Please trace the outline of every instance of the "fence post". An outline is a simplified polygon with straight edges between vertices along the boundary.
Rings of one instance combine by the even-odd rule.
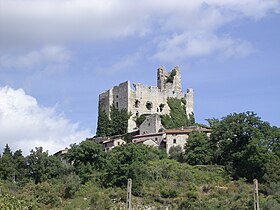
[[[128,210],[132,210],[131,195],[132,183],[132,179],[129,178],[127,184],[127,194],[126,209]]]
[[[256,179],[253,180],[254,184],[254,210],[260,210],[259,207],[259,202],[258,187],[258,180]]]

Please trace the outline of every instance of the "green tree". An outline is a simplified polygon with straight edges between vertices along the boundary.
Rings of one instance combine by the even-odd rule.
[[[12,180],[14,180],[16,169],[15,171],[15,166],[12,154],[12,152],[7,143],[4,149],[3,154],[0,160],[0,178],[4,180],[14,181]]]
[[[98,119],[98,123],[96,135],[99,136],[105,136],[122,135],[127,133],[128,120],[130,116],[126,109],[122,109],[120,110],[113,104],[110,108],[110,120],[109,118],[104,110],[101,110],[100,106],[99,105]]]
[[[111,107],[110,116],[111,120],[110,118],[109,129],[109,133],[111,136],[116,135],[121,135],[127,133],[128,120],[130,116],[127,111],[128,110],[124,109],[118,110],[118,108],[116,108],[114,104]]]
[[[62,181],[62,189],[63,187],[62,194],[63,198],[67,199],[68,198],[73,198],[75,194],[79,189],[81,185],[81,180],[79,176],[75,174],[70,174],[66,176],[62,176],[64,177],[60,178],[60,181]]]
[[[177,160],[179,162],[183,162],[183,151],[181,146],[179,145],[175,146],[172,146],[169,150],[169,158],[172,159]]]
[[[102,149],[102,146],[99,144],[93,143],[95,142],[88,140],[84,140],[86,141],[82,141],[79,145],[73,144],[69,150],[67,156],[68,161],[73,164],[74,167],[76,172],[81,178],[83,182],[87,181],[90,177],[93,172],[93,171],[102,169],[105,163],[105,153]]]
[[[108,136],[109,134],[109,120],[108,116],[104,110],[102,110],[100,105],[99,103],[98,114],[98,122],[96,136]]]
[[[59,185],[49,181],[43,181],[43,182],[35,184],[34,182],[30,182],[25,185],[20,192],[19,196],[18,194],[18,199],[24,201],[28,204],[29,208],[27,209],[54,209],[52,208],[61,206],[61,201],[60,194]]]
[[[272,152],[275,153],[280,159],[280,128],[279,128],[275,126],[271,127],[269,127],[265,130],[267,130],[267,134],[269,143],[269,147]]]
[[[213,159],[213,153],[210,147],[210,141],[206,134],[201,132],[193,131],[189,136],[185,148],[184,161],[192,165],[199,165],[210,164],[212,159]]]
[[[15,166],[15,181],[18,182],[26,182],[28,178],[27,179],[28,174],[26,158],[22,155],[22,151],[20,150],[16,150],[13,155],[13,158]]]
[[[49,157],[48,152],[43,152],[43,148],[41,147],[35,147],[35,150],[31,150],[30,154],[27,158],[28,171],[29,177],[35,181],[35,184],[45,181],[45,180],[54,178],[58,177],[62,174],[63,170],[63,165],[59,158],[58,158],[54,156],[50,156]]]
[[[271,155],[273,155],[269,149],[269,137],[268,132],[271,128],[267,122],[263,122],[254,112],[247,112],[245,113],[234,113],[222,118],[222,120],[214,123],[211,139],[212,148],[215,152],[214,155],[216,164],[225,165],[235,178],[244,177],[250,180],[257,177],[260,181],[265,172],[265,164]]]
[[[148,161],[153,160],[157,160],[166,157],[166,154],[162,151],[142,144],[138,145],[132,144],[127,145],[119,146],[108,152],[107,165],[106,164],[103,180],[105,186],[115,186],[122,187],[126,186],[128,177],[133,179],[133,189],[134,193],[140,193],[141,184],[145,177],[146,169],[145,165]]]
[[[280,158],[277,156],[275,155],[271,157],[270,158],[265,164],[265,173],[264,178],[265,184],[267,188],[267,193],[270,195],[277,195],[280,199],[280,170],[279,166]],[[280,201],[279,199],[279,203],[280,205]]]

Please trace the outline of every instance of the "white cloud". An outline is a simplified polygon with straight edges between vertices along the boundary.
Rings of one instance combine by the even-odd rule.
[[[178,35],[174,34],[172,38],[160,42],[158,52],[153,57],[160,60],[171,61],[183,59],[187,57],[193,57],[204,56],[213,54],[217,54],[224,58],[231,57],[244,57],[255,51],[252,46],[248,42],[241,40],[235,40],[228,36],[218,37],[213,34],[198,33],[192,34],[188,33],[185,33]]]
[[[41,41],[53,43],[57,42],[61,43],[69,41],[93,41],[106,38],[123,37],[133,34],[143,34],[147,31],[144,24],[145,14],[141,15],[142,10],[137,11],[132,1],[111,0],[107,1],[97,1],[86,0],[82,1],[74,0],[63,0],[59,1],[47,0],[43,1],[25,0],[2,0],[0,10],[0,22],[2,38],[0,43],[4,46],[8,43],[17,45],[23,42],[30,43],[40,43]]]
[[[169,35],[174,33],[181,34],[193,34],[200,33],[209,34],[217,37],[217,30],[233,21],[248,18],[254,20],[258,20],[264,17],[269,13],[274,12],[279,12],[280,5],[279,0],[244,0],[240,1],[232,0],[223,1],[219,0],[174,0],[170,1],[150,0],[137,1],[125,0],[108,0],[104,1],[94,0],[62,0],[58,1],[54,0],[0,0],[0,45],[3,49],[13,47],[17,47],[23,45],[37,45],[43,43],[47,45],[54,44],[64,45],[68,43],[93,42],[101,39],[105,40],[109,39],[124,38],[131,36],[141,37],[142,36],[157,40],[159,36],[170,40],[166,42],[173,42]],[[232,45],[237,44],[234,48],[236,49],[240,48],[240,43],[247,43],[232,37]],[[217,41],[224,42],[218,45],[222,45],[225,41],[223,37],[219,37]]]
[[[72,143],[76,143],[92,135],[88,129],[80,131],[78,123],[71,123],[66,117],[61,114],[57,114],[54,107],[47,108],[40,106],[35,98],[27,94],[21,89],[16,90],[6,86],[0,88],[0,148],[3,149],[5,144],[9,144],[13,150],[22,149],[26,155],[30,150],[41,145],[46,150],[53,153],[68,146]]]
[[[220,8],[226,9],[227,11],[231,11],[235,13],[240,15],[241,14],[245,16],[254,18],[255,19],[259,19],[267,15],[268,12],[277,12],[280,6],[280,4],[279,0],[245,0],[241,1],[231,0],[224,1],[218,0],[208,0],[209,4],[212,4],[219,7]]]
[[[82,41],[95,40],[103,38],[124,37],[131,35],[142,35],[154,29],[157,23],[162,28],[191,29],[196,27],[205,28],[214,28],[232,19],[238,18],[240,15],[256,18],[264,17],[268,11],[279,9],[279,0],[246,0],[242,1],[230,0],[226,1],[214,0],[191,0],[187,1],[183,0],[164,1],[154,0],[133,1],[125,0],[109,0],[105,1],[93,0],[62,0],[58,1],[52,0],[0,0],[0,23],[1,43],[3,47],[7,40],[14,41],[14,44],[24,41],[26,42],[57,41],[61,42],[65,40],[76,41],[74,40]]]
[[[30,52],[28,52],[22,55],[2,55],[0,58],[0,70],[13,68],[20,69],[29,70],[31,69],[38,68],[38,66],[45,66],[45,69],[46,68],[51,65],[57,65],[64,64],[69,60],[71,56],[69,51],[65,50],[63,47],[59,46],[46,46],[38,50],[34,50]]]

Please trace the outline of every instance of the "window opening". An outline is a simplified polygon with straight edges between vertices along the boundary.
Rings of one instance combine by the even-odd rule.
[[[138,108],[139,108],[140,104],[140,102],[137,98],[135,101],[135,107]]]
[[[146,103],[146,108],[149,110],[151,110],[153,106],[152,102],[148,101]]]

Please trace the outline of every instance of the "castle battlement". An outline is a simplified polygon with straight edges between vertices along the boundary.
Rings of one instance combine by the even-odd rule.
[[[184,98],[186,102],[186,113],[191,115],[194,111],[194,94],[193,89],[188,89],[186,94],[182,91],[181,76],[180,68],[176,67],[171,71],[169,73],[162,65],[157,71],[157,86],[150,86],[139,83],[134,83],[132,89],[130,81],[123,82],[104,92],[99,95],[99,104],[102,110],[104,110],[109,117],[110,115],[110,106],[114,104],[116,108],[120,109],[125,109],[132,114],[128,121],[128,132],[132,132],[138,129],[136,126],[135,119],[136,118],[143,114],[157,114],[162,115],[170,113],[170,109],[167,103],[167,98],[176,98],[180,99]]]

